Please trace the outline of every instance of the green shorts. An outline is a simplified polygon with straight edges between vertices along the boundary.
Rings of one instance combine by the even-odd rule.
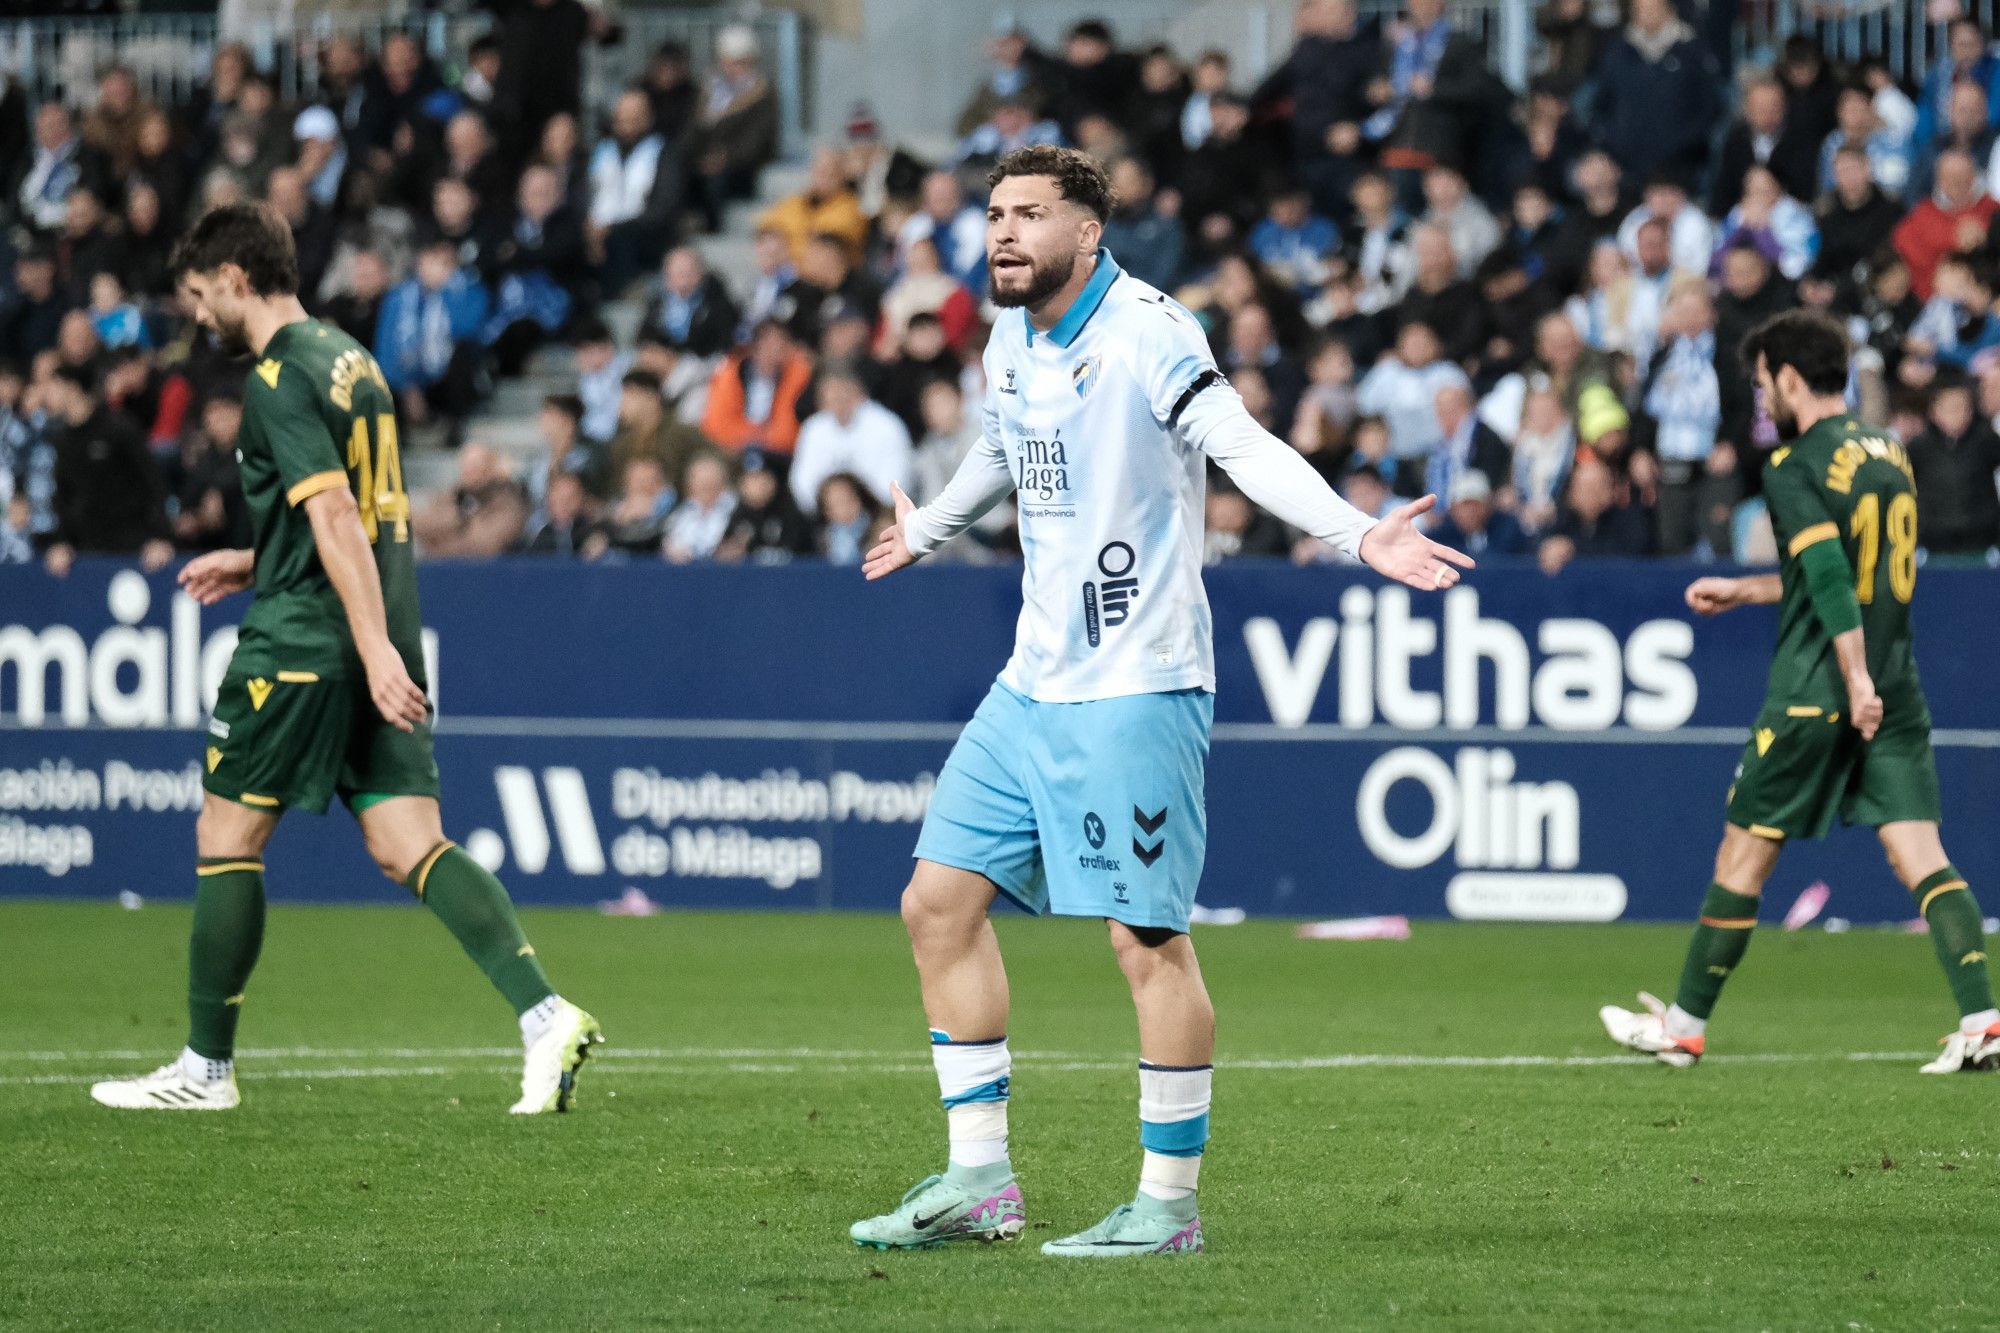
[[[308,672],[278,672],[269,678],[232,672],[222,681],[211,719],[205,759],[205,790],[251,808],[324,813],[336,793],[351,806],[360,798],[439,795],[439,782],[429,721],[407,734],[383,721],[362,678],[324,677]]]
[[[1743,754],[1728,800],[1727,821],[1762,837],[1815,839],[1825,835],[1837,814],[1843,823],[1873,827],[1900,821],[1942,822],[1939,786],[1931,744],[1931,719],[1920,691],[1885,699],[1885,721],[1872,742],[1865,742],[1840,712],[1805,704],[1765,704]]]

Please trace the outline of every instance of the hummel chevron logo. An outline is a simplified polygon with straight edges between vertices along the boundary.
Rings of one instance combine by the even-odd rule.
[[[1132,849],[1144,867],[1150,868],[1160,857],[1163,853],[1164,847],[1164,838],[1150,847],[1145,846],[1135,837],[1132,844]]]
[[[1147,817],[1140,808],[1135,806],[1133,812],[1134,821],[1139,827],[1142,833],[1149,835],[1156,833],[1164,823],[1167,817],[1167,809],[1163,807],[1155,816]]]

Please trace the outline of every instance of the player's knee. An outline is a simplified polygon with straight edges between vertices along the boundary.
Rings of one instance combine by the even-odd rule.
[[[1120,967],[1134,984],[1140,984],[1173,965],[1169,954],[1177,951],[1176,941],[1185,939],[1184,933],[1163,927],[1134,926],[1113,920],[1108,922],[1110,937]]]
[[[405,883],[430,848],[417,848],[407,839],[375,833],[365,836],[367,851],[383,874],[391,881],[400,884]]]

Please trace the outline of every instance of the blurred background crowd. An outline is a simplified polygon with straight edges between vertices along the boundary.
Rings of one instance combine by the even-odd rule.
[[[641,79],[590,105],[579,72],[586,44],[623,38],[579,0],[523,0],[499,9],[491,33],[442,63],[409,36],[320,42],[312,95],[284,102],[245,47],[222,46],[195,95],[160,106],[125,66],[39,103],[14,79],[0,91],[0,562],[41,560],[60,573],[79,552],[132,553],[148,564],[249,539],[233,453],[244,370],[192,325],[167,272],[175,235],[218,201],[261,198],[293,223],[308,308],[372,347],[398,397],[413,480],[413,533],[426,557],[856,563],[885,519],[892,482],[921,502],[941,488],[977,437],[988,329],[983,251],[985,171],[1024,143],[1068,143],[1103,160],[1119,196],[1103,242],[1126,271],[1175,295],[1203,321],[1220,364],[1254,415],[1369,513],[1437,493],[1436,537],[1478,555],[1531,557],[1552,574],[1572,560],[1658,555],[1758,562],[1775,558],[1757,484],[1773,435],[1734,349],[1769,314],[1806,304],[1845,320],[1858,347],[1851,401],[1909,445],[1928,556],[2000,559],[2000,446],[2000,52],[1976,20],[1952,19],[1921,81],[1793,35],[1762,66],[1732,67],[1727,4],[1677,10],[1672,0],[1548,0],[1535,16],[1539,73],[1517,94],[1437,0],[1365,17],[1347,0],[1305,0],[1283,62],[1253,83],[1221,52],[1127,47],[1106,22],[1083,20],[1047,48],[1012,30],[992,38],[947,145],[909,146],[883,130],[864,97],[797,162],[780,162],[777,95],[755,32],[728,27],[702,62],[676,42],[651,51]],[[1214,477],[1207,507],[1208,556],[1333,560]],[[1019,555],[1005,504],[940,558],[999,562]]]

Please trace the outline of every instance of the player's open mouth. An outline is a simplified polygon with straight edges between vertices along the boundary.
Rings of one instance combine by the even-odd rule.
[[[991,262],[991,268],[996,272],[1019,270],[1025,270],[1031,267],[1029,261],[1024,258],[1012,255],[1002,254],[994,258]]]

